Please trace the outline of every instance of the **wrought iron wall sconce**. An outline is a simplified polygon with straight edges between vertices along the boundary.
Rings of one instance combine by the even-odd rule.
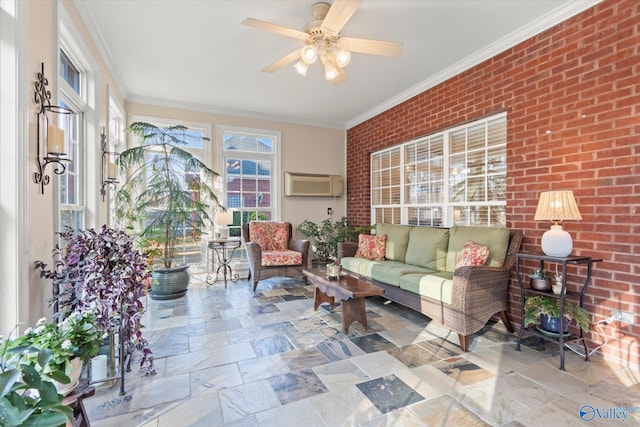
[[[51,92],[47,89],[48,81],[44,74],[44,63],[42,63],[40,72],[36,75],[34,100],[40,107],[37,119],[36,154],[37,171],[33,174],[35,183],[40,185],[41,194],[44,194],[44,186],[50,183],[50,177],[44,172],[47,164],[54,163],[53,173],[60,175],[66,171],[66,163],[71,161],[69,154],[69,141],[73,123],[74,111],[65,107],[51,105]]]
[[[101,134],[101,151],[102,155],[101,164],[101,188],[100,192],[102,196],[102,201],[105,202],[106,190],[107,185],[111,190],[115,190],[118,179],[117,159],[120,153],[116,152],[108,151],[108,140],[105,129],[104,127]]]

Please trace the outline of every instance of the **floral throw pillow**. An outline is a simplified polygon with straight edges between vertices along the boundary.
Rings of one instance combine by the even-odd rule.
[[[458,255],[457,259],[456,268],[464,266],[479,266],[484,265],[487,260],[489,256],[490,251],[489,247],[483,246],[477,244],[472,241],[467,241]]]
[[[363,258],[376,261],[380,261],[384,260],[385,254],[387,235],[385,234],[379,236],[375,236],[366,234],[359,234],[358,247],[355,256],[357,258]]]

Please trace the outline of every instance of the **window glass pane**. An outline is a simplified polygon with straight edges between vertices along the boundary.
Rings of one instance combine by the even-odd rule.
[[[80,72],[78,68],[73,64],[67,55],[63,50],[60,50],[60,75],[71,87],[78,94],[80,94]]]
[[[467,132],[467,145],[466,150],[471,151],[479,149],[483,149],[485,146],[485,122],[475,126],[470,127]]]

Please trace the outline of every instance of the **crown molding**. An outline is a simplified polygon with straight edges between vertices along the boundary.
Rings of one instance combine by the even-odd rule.
[[[492,57],[588,9],[604,0],[577,0],[566,3],[538,19],[480,50],[403,92],[346,122],[344,128],[349,129],[371,118],[376,116],[409,99],[435,86]]]
[[[235,117],[239,117],[276,122],[280,122],[325,128],[346,130],[344,123],[309,120],[289,116],[268,114],[259,112],[202,104],[185,102],[173,100],[131,95],[125,100],[129,103],[134,103],[146,105],[180,109]]]
[[[110,74],[122,97],[126,99],[129,94],[129,91],[126,84],[113,59],[113,56],[97,24],[95,17],[88,6],[86,0],[74,0],[73,4],[76,8],[100,54]]]

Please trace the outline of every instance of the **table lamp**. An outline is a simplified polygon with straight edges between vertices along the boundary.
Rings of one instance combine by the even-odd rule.
[[[541,244],[542,251],[548,256],[565,257],[569,255],[573,248],[572,238],[568,232],[564,231],[560,223],[564,220],[581,220],[582,218],[578,208],[572,191],[550,191],[541,193],[534,220],[538,221],[547,220],[554,223],[549,230],[543,234]]]
[[[221,238],[225,239],[229,237],[229,232],[228,225],[233,224],[233,212],[229,211],[219,212],[215,215],[214,222],[216,225]]]

